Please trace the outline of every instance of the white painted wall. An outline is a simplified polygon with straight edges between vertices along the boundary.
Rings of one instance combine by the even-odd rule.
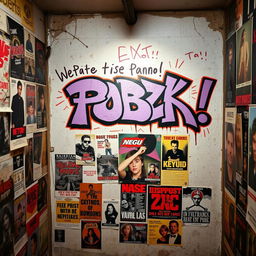
[[[137,58],[132,61],[138,65],[144,66],[151,65],[157,67],[163,61],[163,71],[167,70],[177,73],[193,80],[193,83],[181,98],[195,109],[200,80],[202,76],[208,76],[217,79],[217,84],[208,107],[208,111],[212,117],[212,123],[196,135],[189,130],[190,137],[189,152],[189,186],[205,186],[212,187],[213,192],[212,201],[211,224],[207,227],[195,227],[187,226],[183,228],[183,248],[160,246],[138,245],[118,244],[118,231],[103,230],[102,252],[95,251],[94,256],[97,252],[112,255],[220,255],[221,235],[221,203],[222,199],[221,182],[222,147],[223,101],[223,40],[221,28],[223,28],[223,17],[221,12],[185,13],[179,16],[171,13],[157,14],[139,14],[137,23],[131,27],[127,25],[122,17],[113,15],[103,16],[98,15],[92,16],[54,16],[50,17],[49,25],[50,31],[48,40],[51,47],[51,55],[49,61],[50,108],[51,116],[51,146],[55,148],[51,158],[52,201],[53,231],[56,225],[55,221],[54,172],[54,154],[63,153],[74,154],[75,148],[74,135],[82,132],[96,134],[108,133],[114,129],[123,132],[136,133],[139,129],[141,133],[150,133],[150,126],[137,126],[137,131],[135,125],[118,125],[105,127],[93,121],[91,131],[72,130],[65,127],[72,109],[64,107],[69,105],[68,100],[63,96],[62,89],[67,83],[80,76],[75,76],[61,82],[56,73],[56,69],[60,73],[64,67],[70,68],[74,65],[83,66],[87,64],[96,67],[98,71],[96,75],[108,79],[112,79],[113,75],[103,73],[101,68],[105,62],[124,65],[127,71],[131,61],[118,61],[118,45],[126,46],[128,50],[131,44],[135,49],[140,43],[142,47],[152,45],[151,49],[158,52],[158,58],[143,59]],[[80,255],[85,254],[80,247],[80,230],[66,229],[66,242],[62,244],[53,242],[54,255]],[[187,128],[183,127],[181,122],[180,127],[162,129],[153,124],[151,132],[159,134],[187,134]],[[185,54],[191,51],[198,54],[202,53],[202,58],[190,58]],[[148,75],[147,77],[160,80],[164,77],[162,72],[155,75]],[[137,78],[136,74],[132,77],[130,72],[125,72],[125,76]],[[179,64],[175,68],[177,59]],[[183,60],[183,64],[178,68]]]

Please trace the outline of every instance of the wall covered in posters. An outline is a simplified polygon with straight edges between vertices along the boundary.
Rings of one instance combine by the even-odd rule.
[[[127,26],[121,16],[77,16],[71,17],[51,16],[49,22],[49,44],[51,48],[51,55],[49,60],[51,127],[51,144],[53,151],[51,155],[52,181],[63,181],[62,190],[71,191],[71,177],[75,177],[73,171],[82,167],[82,183],[88,184],[80,186],[80,194],[67,192],[63,198],[52,188],[53,234],[62,234],[62,240],[55,236],[54,251],[58,256],[65,251],[101,250],[107,253],[123,254],[128,250],[134,253],[139,251],[155,253],[162,249],[181,255],[187,255],[191,252],[216,255],[220,253],[221,215],[221,168],[223,76],[223,42],[222,33],[223,21],[221,12],[195,12],[174,17],[170,12],[164,15],[144,14],[138,15],[138,22],[132,27]],[[155,184],[161,188],[173,191],[179,189],[176,205],[182,206],[182,186],[212,188],[210,213],[211,217],[210,225],[184,226],[181,219],[182,208],[179,209],[179,215],[175,221],[155,219],[149,224],[147,204],[138,199],[138,194],[146,193],[148,186],[153,191]],[[80,226],[72,229],[68,226],[56,222],[56,202],[77,200],[81,195],[81,188],[91,185],[91,189],[100,192],[95,183],[102,183],[102,198],[110,203],[102,208],[103,221],[108,218],[114,225],[120,217],[119,228],[101,228],[101,219],[80,219]],[[160,216],[171,209],[173,197],[168,195],[163,198],[154,199],[151,207],[156,206]],[[56,156],[61,156],[65,159],[76,153],[76,167],[67,161],[62,171],[62,177],[55,178]],[[159,245],[151,239],[160,239],[164,229],[179,236],[179,247],[167,245],[175,245],[174,239],[164,238],[166,245]],[[145,217],[137,223],[130,224],[121,214],[125,212],[131,213],[139,208]],[[105,189],[106,183],[112,186],[111,191],[120,191],[120,180],[126,189],[118,198],[117,194]],[[84,199],[96,204],[99,200],[86,195]],[[140,176],[136,175],[137,170],[134,162],[136,158],[140,165]],[[192,236],[196,238],[194,243],[189,242]],[[118,204],[120,199],[120,209],[115,209]],[[213,237],[209,243],[208,236]]]

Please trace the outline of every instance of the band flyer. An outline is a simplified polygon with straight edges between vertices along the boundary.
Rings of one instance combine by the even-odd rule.
[[[75,224],[80,223],[80,219],[79,212],[80,212],[79,201],[78,199],[73,199],[75,200],[69,200],[63,201],[65,200],[58,201],[57,199],[56,204],[56,221],[58,226],[61,226],[60,223],[64,223]]]
[[[101,222],[99,221],[88,221],[82,220],[81,223],[81,248],[96,249],[101,249]]]
[[[182,187],[160,186],[148,186],[148,218],[155,219],[181,219],[182,196]]]
[[[162,162],[161,181],[161,185],[187,186],[188,182],[188,149],[189,135],[162,135]]]
[[[96,139],[97,161],[97,165],[98,181],[101,182],[114,181],[118,182],[118,173],[117,168],[118,170],[118,136],[113,134],[110,134],[106,135],[96,135]]]
[[[55,196],[64,197],[79,197],[80,193],[80,183],[82,183],[82,166],[76,164],[75,155],[73,154],[55,154]]]
[[[119,134],[119,165],[118,169],[119,173],[119,183],[139,183],[160,184],[161,157],[161,135],[139,134]]]
[[[181,246],[182,244],[182,221],[180,220],[157,220],[149,219],[148,222],[148,243],[151,245],[164,245]]]
[[[26,195],[27,199],[26,216],[27,221],[33,216],[37,213],[37,209],[38,195],[38,182],[27,189]]]
[[[212,193],[211,188],[195,187],[185,187],[187,188],[183,188],[183,197],[182,201],[183,205],[182,218],[184,224],[191,224],[208,225],[210,222],[210,217],[211,203]]]
[[[76,164],[78,165],[91,166],[95,166],[95,135],[89,134],[79,134],[75,135],[75,142],[76,142],[75,146],[76,160]]]
[[[102,227],[105,228],[117,228],[119,227],[120,215],[120,210],[119,212],[120,206],[120,202],[121,201],[112,199],[112,200],[107,199],[103,199],[102,204]]]
[[[146,244],[147,242],[147,224],[137,223],[120,223],[119,242],[122,243],[129,243],[142,244]]]
[[[125,183],[121,184],[121,210],[120,215],[121,213],[120,220],[122,221],[143,222],[147,221],[146,220],[146,199],[147,185],[145,184],[123,184]]]
[[[102,184],[88,183],[81,183],[80,186],[80,219],[88,219],[101,220],[102,204]]]
[[[10,53],[11,52],[10,45],[10,40],[3,31],[0,31],[0,36],[1,52],[0,73],[0,112],[4,111],[5,112],[10,112],[10,94],[9,73]]]

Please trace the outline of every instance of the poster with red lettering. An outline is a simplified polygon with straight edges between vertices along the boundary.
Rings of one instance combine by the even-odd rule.
[[[79,197],[80,193],[80,183],[82,183],[82,166],[76,164],[76,159],[75,154],[56,154],[55,157],[55,194],[56,196],[67,197]]]
[[[181,219],[182,197],[182,187],[176,186],[148,186],[148,218],[157,219]]]
[[[127,183],[129,184],[121,184],[121,215],[120,217],[121,221],[145,222],[146,220],[146,199],[147,185],[145,184],[131,184]]]
[[[26,195],[27,199],[26,215],[26,219],[28,220],[37,213],[37,209],[38,193],[38,183],[36,183],[36,184],[27,189]]]
[[[9,72],[10,52],[10,40],[7,36],[3,31],[0,31],[0,111],[6,111],[10,112],[10,95],[9,76]]]
[[[120,183],[139,183],[160,184],[161,157],[161,135],[143,134],[119,134],[119,164],[118,169],[119,179]]]
[[[15,149],[23,147],[27,145],[27,141],[25,137],[26,136],[25,115],[25,86],[24,81],[11,78],[11,107],[12,111],[11,116],[11,137],[10,146],[11,150],[15,150]]]

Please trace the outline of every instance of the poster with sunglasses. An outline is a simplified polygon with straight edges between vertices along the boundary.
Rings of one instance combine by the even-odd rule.
[[[95,135],[91,134],[79,134],[75,135],[75,142],[76,142],[75,146],[76,160],[76,164],[78,165],[91,166],[95,166]]]
[[[119,134],[119,168],[118,166],[119,182],[122,183],[139,183],[160,184],[161,157],[161,135],[141,134]]]
[[[103,182],[117,182],[118,180],[118,173],[117,168],[118,170],[118,135],[116,134],[108,134],[104,135],[96,135],[96,139],[97,161],[97,165],[98,181]]]

